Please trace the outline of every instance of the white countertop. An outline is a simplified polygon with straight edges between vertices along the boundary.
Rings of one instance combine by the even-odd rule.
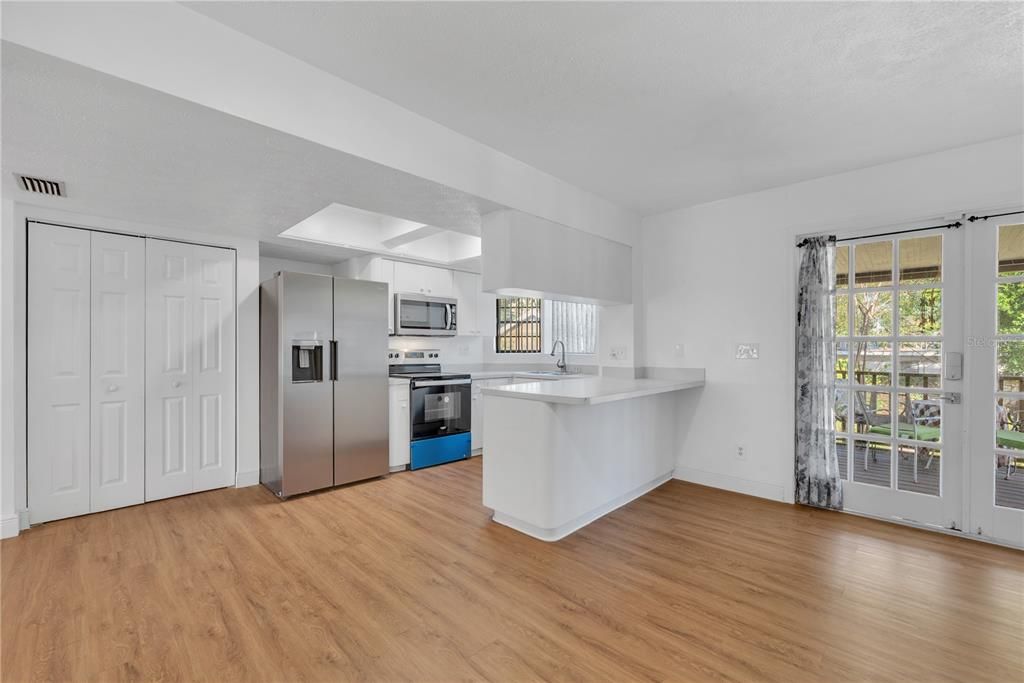
[[[704,386],[704,380],[638,379],[583,376],[569,380],[541,381],[494,387],[483,387],[482,392],[487,395],[573,405],[591,405],[623,400],[700,387]]]

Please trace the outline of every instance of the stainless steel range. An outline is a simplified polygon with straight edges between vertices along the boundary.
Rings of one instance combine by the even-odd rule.
[[[417,469],[468,458],[471,450],[471,379],[469,374],[447,373],[442,370],[441,352],[436,349],[418,350],[392,350],[388,352],[389,374],[393,377],[409,378],[410,382],[410,469]]]

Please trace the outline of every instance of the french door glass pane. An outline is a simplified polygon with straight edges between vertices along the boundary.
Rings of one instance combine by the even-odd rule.
[[[1024,282],[999,283],[997,293],[997,313],[998,319],[997,334],[1024,334]]]
[[[892,292],[887,291],[860,292],[855,295],[855,326],[854,335],[859,336],[865,336],[872,337],[892,335]]]
[[[892,381],[892,348],[890,342],[854,342],[852,362],[854,382],[858,384],[889,386]]]
[[[849,343],[846,341],[838,341],[835,345],[836,371],[835,377],[837,383],[849,383]]]
[[[849,246],[837,246],[835,249],[835,286],[838,288],[849,287]]]
[[[882,436],[891,436],[892,419],[890,393],[877,391],[854,391],[855,424],[859,433],[869,433]]]
[[[858,287],[883,287],[892,286],[893,282],[892,270],[893,266],[892,241],[887,241],[863,243],[856,245],[855,258],[856,271],[854,278],[854,285]]]
[[[1024,392],[1024,341],[1003,341],[996,343],[997,377],[996,392]]]
[[[850,334],[849,327],[848,314],[849,294],[840,294],[835,297],[835,303],[834,307],[835,313],[835,330],[837,336],[846,336]]]
[[[941,449],[913,444],[899,444],[898,449],[897,488],[904,491],[936,496],[940,495]]]
[[[1024,425],[1021,420],[1024,416],[1024,398],[1002,397],[997,399],[996,406],[995,442],[998,448],[1013,450],[1024,450]]]
[[[942,334],[942,293],[940,289],[917,290],[901,291],[899,295],[899,333],[903,336],[937,336]]]
[[[901,284],[913,284],[941,282],[942,276],[942,235],[903,239],[899,243],[899,279]]]
[[[887,488],[891,486],[891,445],[883,442],[855,440],[853,450],[850,455],[853,461],[851,464],[853,481]]]
[[[997,271],[999,276],[1007,277],[1024,275],[1024,224],[1000,226],[998,240],[998,262]]]
[[[848,389],[843,388],[836,390],[836,395],[834,409],[835,428],[837,432],[845,432],[849,430],[849,393]]]
[[[1004,453],[995,455],[994,480],[994,502],[995,506],[1024,510],[1024,457],[1011,453]]]
[[[899,393],[898,398],[898,411],[897,420],[899,427],[899,438],[937,443],[941,441],[942,400],[935,395],[912,393]]]
[[[941,386],[942,367],[941,342],[901,342],[897,358],[899,378],[897,383],[904,387],[928,387],[937,388]]]

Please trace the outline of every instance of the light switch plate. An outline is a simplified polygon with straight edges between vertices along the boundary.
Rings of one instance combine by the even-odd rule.
[[[759,344],[753,343],[742,343],[737,344],[735,358],[743,360],[755,360],[759,359]]]
[[[615,346],[610,348],[610,357],[615,360],[624,360],[626,357],[628,352],[626,347],[622,346]]]

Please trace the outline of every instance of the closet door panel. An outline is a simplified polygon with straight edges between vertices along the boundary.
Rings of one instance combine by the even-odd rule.
[[[92,234],[91,285],[92,322],[91,327],[91,512],[141,503],[145,498],[145,346],[145,244],[144,239],[96,232]]]
[[[27,359],[29,370],[27,418],[28,478],[28,504],[31,524],[90,512],[90,231],[31,223],[28,232],[28,260]]]
[[[195,473],[194,490],[198,491],[232,485],[235,479],[235,319],[234,302],[235,254],[231,250],[195,245],[196,274],[195,305],[193,313],[196,336],[196,354],[194,420],[198,434],[198,446],[194,453],[193,469]]]
[[[196,264],[192,245],[153,239],[146,239],[146,396],[145,499],[149,501],[192,492],[197,442],[194,412],[196,344],[192,312],[194,308]]]

